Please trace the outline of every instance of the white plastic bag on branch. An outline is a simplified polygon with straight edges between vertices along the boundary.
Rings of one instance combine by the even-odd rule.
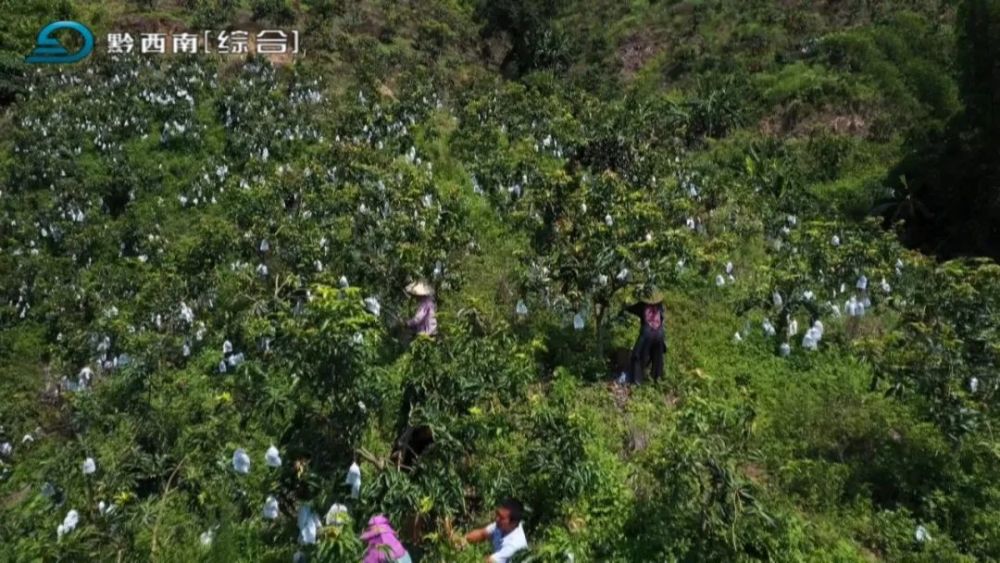
[[[66,515],[62,524],[57,527],[57,539],[61,539],[62,536],[74,530],[79,521],[79,514],[75,509],[71,509]]]
[[[515,311],[517,315],[522,316],[526,316],[528,313],[528,309],[526,305],[523,300],[518,300]]]
[[[329,526],[340,526],[346,523],[348,519],[348,509],[342,504],[334,503],[325,515],[325,523]]]
[[[300,533],[299,538],[300,543],[305,544],[315,544],[318,531],[321,527],[320,520],[313,512],[309,505],[304,505],[299,508],[297,522]]]
[[[281,460],[279,452],[275,446],[271,445],[268,449],[265,454],[265,463],[270,467],[276,468],[281,466]]]
[[[369,297],[364,300],[365,309],[377,317],[380,315],[380,304],[376,297]]]
[[[845,310],[849,316],[854,317],[859,317],[864,316],[865,312],[865,306],[863,303],[858,301],[856,297],[852,296],[845,304]]]
[[[233,468],[239,473],[244,474],[248,474],[250,470],[250,459],[245,450],[240,448],[234,452],[233,459]]]
[[[271,520],[278,518],[279,510],[278,502],[273,496],[268,496],[265,502],[263,510],[263,518]]]
[[[813,324],[812,328],[816,330],[820,340],[825,332],[825,327],[821,321],[817,319]]]
[[[775,328],[770,321],[765,319],[762,324],[764,332],[766,336],[771,337],[775,336],[776,332]]]
[[[814,351],[818,349],[818,344],[820,336],[818,332],[815,328],[810,328],[803,337],[802,341],[802,345],[805,349]]]
[[[358,498],[360,494],[361,480],[361,475],[360,468],[356,463],[352,463],[348,471],[345,483],[346,484],[351,486],[351,490],[352,498]]]

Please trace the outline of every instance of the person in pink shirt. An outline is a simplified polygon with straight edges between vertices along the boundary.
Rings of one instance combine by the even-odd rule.
[[[407,293],[420,299],[419,303],[415,316],[406,323],[407,327],[414,330],[419,334],[434,337],[437,332],[436,305],[433,294],[433,288],[425,282],[421,281],[412,283],[406,288]]]
[[[411,557],[398,539],[396,533],[391,526],[387,517],[381,513],[370,518],[367,528],[361,536],[361,541],[368,542],[363,558],[363,563],[411,563]]]

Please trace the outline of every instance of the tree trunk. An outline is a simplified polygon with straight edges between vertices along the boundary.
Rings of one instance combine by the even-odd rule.
[[[596,324],[597,352],[599,357],[604,358],[604,318],[608,306],[602,303],[597,303]]]

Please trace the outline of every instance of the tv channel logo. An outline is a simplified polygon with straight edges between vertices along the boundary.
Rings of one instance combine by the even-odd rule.
[[[94,37],[89,28],[76,21],[57,21],[48,24],[40,30],[36,40],[36,45],[31,54],[24,59],[28,63],[61,64],[75,63],[89,56],[94,47]],[[56,32],[65,29],[73,30],[83,38],[83,45],[77,52],[71,53],[52,35]]]

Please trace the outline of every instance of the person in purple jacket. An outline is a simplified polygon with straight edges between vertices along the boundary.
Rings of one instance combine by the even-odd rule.
[[[367,528],[361,536],[361,540],[368,543],[363,559],[363,563],[412,563],[411,557],[398,539],[396,533],[391,526],[387,517],[381,513],[370,518]]]
[[[412,296],[420,298],[420,301],[415,316],[406,323],[407,327],[416,331],[417,333],[432,337],[436,335],[437,331],[436,308],[433,289],[430,285],[423,281],[409,284],[405,291]]]

